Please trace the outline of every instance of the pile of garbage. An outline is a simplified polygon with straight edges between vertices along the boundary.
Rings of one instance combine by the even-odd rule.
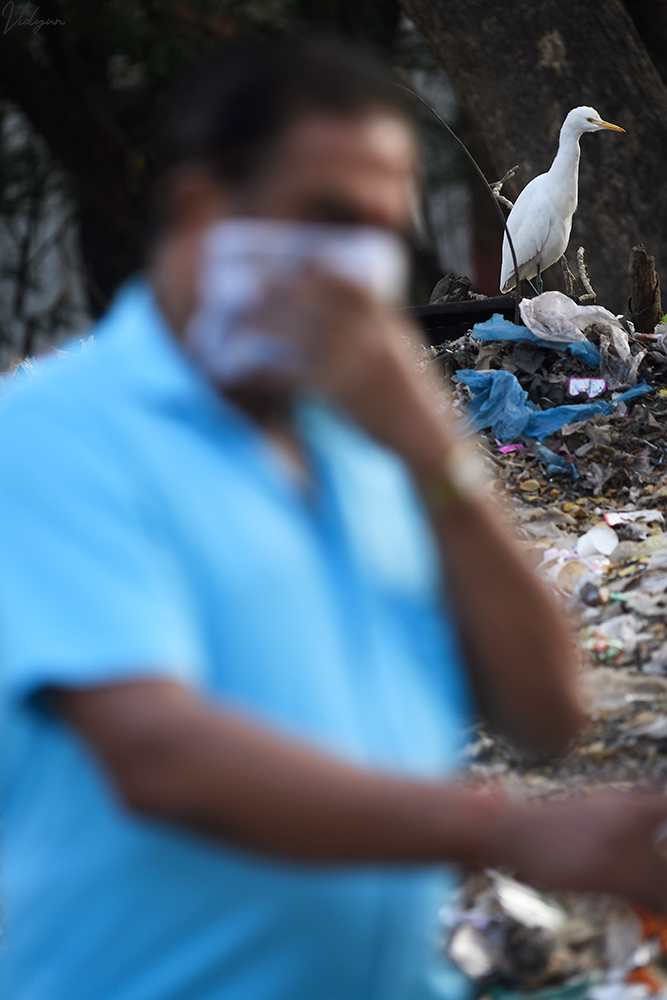
[[[607,510],[582,503],[576,516],[562,512],[562,505],[530,507],[517,496],[503,511],[512,515],[523,544],[541,574],[567,608],[578,634],[582,676],[592,708],[589,723],[561,759],[547,761],[532,757],[481,725],[470,734],[464,781],[475,787],[501,787],[513,798],[546,800],[573,795],[584,795],[604,787],[623,792],[649,785],[665,787],[667,780],[667,534],[660,510]],[[467,878],[457,905],[443,912],[443,942],[451,958],[479,983],[479,992],[504,1000],[565,1000],[647,1000],[654,996],[667,997],[667,921],[644,913],[643,919],[621,901],[592,895],[560,894],[547,897],[497,872]]]
[[[446,373],[453,392],[459,433],[478,431],[475,444],[486,466],[492,499],[503,506],[503,520],[511,520],[527,557],[564,605],[577,630],[583,670],[593,707],[590,725],[563,760],[537,766],[493,734],[480,730],[469,743],[469,772],[476,780],[504,775],[530,795],[557,795],[605,782],[618,787],[667,779],[667,466],[667,324],[660,324],[653,334],[638,334],[602,306],[578,304],[560,292],[548,292],[521,303],[522,327],[497,316],[475,326],[462,337],[429,351]]]
[[[662,424],[667,415],[667,324],[660,324],[652,334],[640,334],[602,306],[578,304],[561,292],[551,291],[520,303],[523,327],[496,315],[454,341],[431,350],[452,381],[461,431],[485,430],[490,444],[496,444],[495,455],[511,455],[518,463],[508,464],[503,478],[528,493],[540,494],[546,489],[576,487],[575,493],[621,495],[635,502],[647,486],[663,488],[667,480]]]
[[[562,758],[548,762],[528,755],[482,725],[470,733],[465,780],[477,787],[491,785],[523,799],[551,799],[610,787],[622,791],[649,784],[667,786],[667,323],[659,324],[651,334],[636,333],[632,325],[599,306],[581,306],[560,292],[548,292],[520,304],[523,327],[496,315],[458,339],[428,350],[425,363],[435,360],[448,379],[459,433],[473,437],[487,472],[490,497],[513,527],[527,558],[564,606],[578,636],[582,677],[592,708],[589,724]],[[509,997],[638,1000],[667,993],[667,924],[611,899],[560,893],[547,897],[499,872],[470,875],[456,906],[443,911],[443,940],[450,957],[478,982],[480,993]]]

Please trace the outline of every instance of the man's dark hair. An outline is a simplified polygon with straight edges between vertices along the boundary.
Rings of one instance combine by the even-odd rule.
[[[208,164],[221,179],[233,185],[249,181],[263,169],[283,131],[300,116],[314,112],[351,117],[378,110],[408,119],[402,93],[390,71],[367,52],[332,40],[279,36],[256,40],[227,49],[208,64],[192,73],[169,103],[169,109],[163,120],[158,142],[158,176],[180,163],[195,160]]]

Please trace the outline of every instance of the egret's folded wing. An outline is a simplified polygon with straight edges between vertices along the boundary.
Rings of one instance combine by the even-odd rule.
[[[528,186],[522,193],[508,217],[507,224],[513,242],[521,277],[530,276],[525,274],[525,267],[538,256],[546,244],[551,224],[553,207],[550,199],[543,195],[539,188],[531,191]],[[504,234],[500,286],[503,291],[508,290],[507,286],[514,287],[514,265],[506,233]]]

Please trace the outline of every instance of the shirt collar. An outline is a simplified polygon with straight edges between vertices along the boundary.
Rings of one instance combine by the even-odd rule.
[[[252,421],[218,391],[199,370],[187,354],[161,312],[150,284],[141,276],[128,281],[119,291],[107,315],[99,322],[95,332],[101,342],[106,340],[116,358],[109,373],[116,383],[125,385],[134,396],[149,404],[172,412],[179,411],[210,421],[219,429],[222,425],[260,453],[271,454],[275,465],[275,455],[262,434]],[[296,416],[301,436],[314,453],[319,451],[320,438],[329,441],[334,427],[349,426],[346,421],[320,399],[309,395],[296,399]]]
[[[157,303],[153,289],[144,278],[133,278],[122,287],[107,314],[99,323],[95,332],[102,344],[105,340],[113,359],[108,375],[143,403],[174,414],[178,412],[199,423],[203,421],[218,434],[223,428],[228,443],[233,437],[246,448],[246,457],[254,455],[259,467],[271,467],[280,480],[290,481],[290,493],[295,489],[292,477],[285,474],[284,465],[257,426],[210,383],[191,360],[174,333],[169,327]],[[297,403],[297,420],[305,441],[311,438],[309,413],[323,409],[315,400],[299,399]]]
[[[136,277],[127,282],[120,290],[105,317],[100,322],[94,332],[102,344],[105,339],[124,371],[114,373],[133,391],[154,402],[168,404],[192,402],[223,413],[234,409],[196,367],[187,354],[161,312],[150,284],[142,277]]]

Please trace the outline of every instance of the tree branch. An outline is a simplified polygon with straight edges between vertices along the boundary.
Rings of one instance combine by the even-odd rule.
[[[122,235],[130,254],[139,247],[138,199],[132,197],[128,174],[131,158],[128,147],[115,128],[104,123],[109,121],[104,111],[99,108],[99,122],[93,121],[98,114],[97,105],[86,105],[86,100],[73,95],[73,90],[85,91],[88,86],[67,67],[66,49],[61,49],[59,55],[47,66],[38,63],[32,55],[9,34],[0,36],[0,85],[5,93],[20,109],[46,142],[55,158],[71,173],[112,221]],[[60,8],[47,4],[49,18],[61,13]],[[60,28],[55,27],[49,36],[52,40]]]

